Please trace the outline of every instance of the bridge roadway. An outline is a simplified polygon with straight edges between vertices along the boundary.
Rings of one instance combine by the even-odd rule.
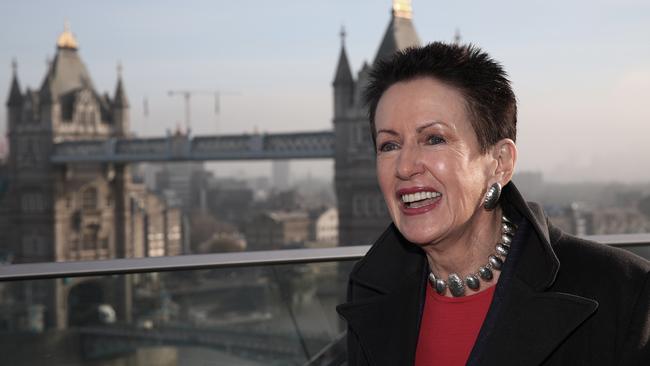
[[[218,161],[239,160],[334,159],[334,131],[305,132],[207,136],[169,135],[165,137],[143,138],[114,138],[103,140],[83,140],[59,142],[55,144],[51,161],[58,164],[75,163],[126,163],[176,161]]]

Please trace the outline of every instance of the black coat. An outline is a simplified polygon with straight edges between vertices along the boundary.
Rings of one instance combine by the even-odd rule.
[[[550,225],[538,205],[525,203],[513,184],[504,187],[501,203],[508,216],[517,219],[519,228],[496,288],[493,300],[467,364],[504,366],[511,365],[650,365],[650,263],[625,251],[573,237]],[[348,365],[383,365],[398,366],[414,364],[428,271],[428,265],[423,251],[403,238],[392,224],[372,247],[363,259],[356,264],[350,275],[347,302],[336,309],[348,323]]]

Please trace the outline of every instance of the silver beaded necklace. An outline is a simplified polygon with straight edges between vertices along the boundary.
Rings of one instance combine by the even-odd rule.
[[[456,273],[450,273],[447,280],[438,277],[431,271],[428,277],[430,284],[436,292],[443,296],[448,288],[454,297],[460,297],[465,295],[465,286],[474,291],[479,291],[481,284],[481,280],[488,282],[494,278],[493,270],[501,270],[504,262],[510,250],[512,239],[516,232],[517,226],[504,215],[501,221],[501,237],[495,248],[495,253],[489,256],[487,264],[480,267],[477,271],[466,276],[464,280]]]

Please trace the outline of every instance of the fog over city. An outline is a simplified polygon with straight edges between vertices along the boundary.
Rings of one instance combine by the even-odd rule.
[[[209,92],[191,99],[191,130],[195,134],[332,130],[332,82],[341,43],[339,33],[343,25],[346,31],[345,43],[354,74],[365,61],[372,62],[385,29],[390,2],[386,0],[285,1],[199,1],[171,2],[149,1],[130,2],[30,1],[0,3],[0,62],[1,134],[6,133],[6,101],[10,85],[12,59],[16,58],[21,87],[39,88],[46,69],[46,60],[54,56],[56,39],[67,19],[79,43],[79,52],[91,73],[96,90],[114,92],[118,61],[123,65],[123,76],[131,107],[132,130],[141,136],[155,136],[184,127],[183,98],[168,95],[168,90],[197,90]],[[510,76],[519,101],[519,171],[541,171],[546,181],[600,181],[637,182],[650,181],[649,108],[650,85],[650,4],[642,1],[544,1],[532,2],[502,1],[463,3],[417,0],[413,2],[413,22],[422,41],[452,41],[457,29],[463,41],[478,44],[503,63]],[[271,163],[211,163],[218,176],[243,175],[250,177],[269,174]],[[291,162],[295,179],[308,176],[331,179],[334,165],[331,161]],[[221,91],[217,114],[213,93]]]

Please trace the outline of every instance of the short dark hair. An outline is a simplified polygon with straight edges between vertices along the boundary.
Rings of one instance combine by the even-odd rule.
[[[486,53],[474,45],[462,45],[434,42],[422,47],[412,47],[396,53],[390,58],[378,61],[370,71],[369,82],[365,89],[364,97],[368,112],[373,141],[376,145],[375,114],[379,100],[386,90],[395,83],[411,80],[422,77],[430,77],[458,89],[464,97],[472,126],[477,137],[480,151],[485,154],[488,148],[504,138],[516,139],[517,106],[515,96],[503,67]]]

